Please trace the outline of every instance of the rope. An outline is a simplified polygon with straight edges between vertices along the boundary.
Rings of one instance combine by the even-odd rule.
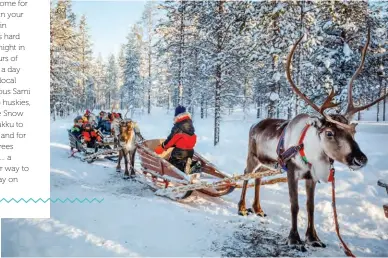
[[[213,188],[221,186],[236,185],[238,181],[266,177],[275,175],[283,173],[279,170],[277,171],[269,168],[264,165],[260,165],[268,170],[252,173],[235,176],[217,181],[213,183],[209,183],[205,181],[200,182],[186,185],[167,188],[158,190],[155,194],[162,196],[171,194],[182,193],[190,190],[192,191],[205,188]]]
[[[337,235],[341,243],[343,248],[346,255],[350,257],[355,257],[354,255],[343,240],[341,236],[339,231],[339,227],[337,213],[336,209],[335,190],[335,177],[333,177],[332,184],[332,205],[334,216],[335,227]]]

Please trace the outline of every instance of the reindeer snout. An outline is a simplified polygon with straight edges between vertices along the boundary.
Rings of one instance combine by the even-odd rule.
[[[367,164],[368,160],[368,159],[366,155],[362,153],[358,153],[358,155],[352,155],[351,161],[350,163],[350,167],[354,169],[358,169],[363,167]]]
[[[367,164],[368,160],[367,156],[363,154],[359,156],[354,158],[353,161],[356,164],[361,166],[365,166]]]

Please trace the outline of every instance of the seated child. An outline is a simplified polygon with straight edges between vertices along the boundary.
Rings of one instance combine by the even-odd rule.
[[[82,133],[82,129],[83,121],[81,116],[77,116],[74,120],[74,124],[72,128],[70,130],[73,135],[78,139],[79,139]]]
[[[86,143],[87,148],[95,148],[97,142],[101,142],[101,138],[98,134],[95,129],[93,129],[91,125],[88,123],[86,123],[85,125],[84,123],[82,135],[84,140],[84,143]]]

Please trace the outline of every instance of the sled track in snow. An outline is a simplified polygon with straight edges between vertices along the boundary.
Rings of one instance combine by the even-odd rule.
[[[302,252],[285,245],[287,232],[278,233],[265,227],[266,222],[254,223],[238,220],[239,225],[232,230],[230,235],[225,238],[220,238],[220,242],[213,242],[211,246],[211,251],[217,252],[224,257],[262,257],[269,256],[273,257],[288,256],[299,257],[308,256],[310,252]],[[64,178],[60,175],[55,175],[55,181],[52,177],[52,181],[56,182],[56,187],[63,187],[72,184],[81,185],[85,187],[92,187],[97,196],[99,192],[107,193],[122,198],[134,199],[143,198],[160,198],[168,200],[168,198],[158,196],[154,194],[155,190],[145,184],[138,178],[127,180],[123,179],[123,171],[120,173],[115,172],[113,167],[106,165],[116,163],[110,160],[105,160],[100,163],[92,165],[104,166],[109,174],[109,179],[101,183],[95,184],[75,179]],[[189,208],[200,210],[221,208],[229,210],[236,209],[236,203],[226,197],[220,198],[213,198],[197,192],[185,200],[172,200],[185,205]],[[139,165],[138,159],[134,165]]]

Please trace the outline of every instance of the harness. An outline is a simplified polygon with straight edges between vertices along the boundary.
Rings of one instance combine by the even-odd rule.
[[[304,147],[303,142],[306,135],[307,131],[310,127],[310,125],[306,125],[303,130],[299,139],[297,146],[293,146],[288,149],[284,151],[284,143],[285,127],[280,137],[277,148],[278,162],[285,171],[288,171],[286,163],[299,152],[302,159],[308,166],[311,170],[312,165],[307,159],[304,151]],[[328,181],[332,183],[332,204],[334,216],[335,230],[344,250],[345,254],[350,257],[355,257],[343,240],[340,234],[337,213],[336,209],[335,192],[335,176],[334,178],[335,170],[333,165],[334,161],[329,157],[330,165],[330,170],[329,174]]]
[[[286,130],[286,126],[283,130],[278,143],[276,153],[277,151],[278,159],[278,163],[282,168],[283,170],[288,171],[287,164],[288,161],[298,153],[303,161],[309,168],[310,169],[312,168],[312,164],[307,160],[304,149],[304,139],[308,130],[309,129],[311,125],[307,124],[303,129],[297,145],[291,147],[286,150],[284,150],[284,138]],[[328,180],[330,182],[332,182],[334,178],[334,172],[335,172],[333,164],[334,162],[335,161],[330,158],[329,157],[330,163],[330,172]]]

